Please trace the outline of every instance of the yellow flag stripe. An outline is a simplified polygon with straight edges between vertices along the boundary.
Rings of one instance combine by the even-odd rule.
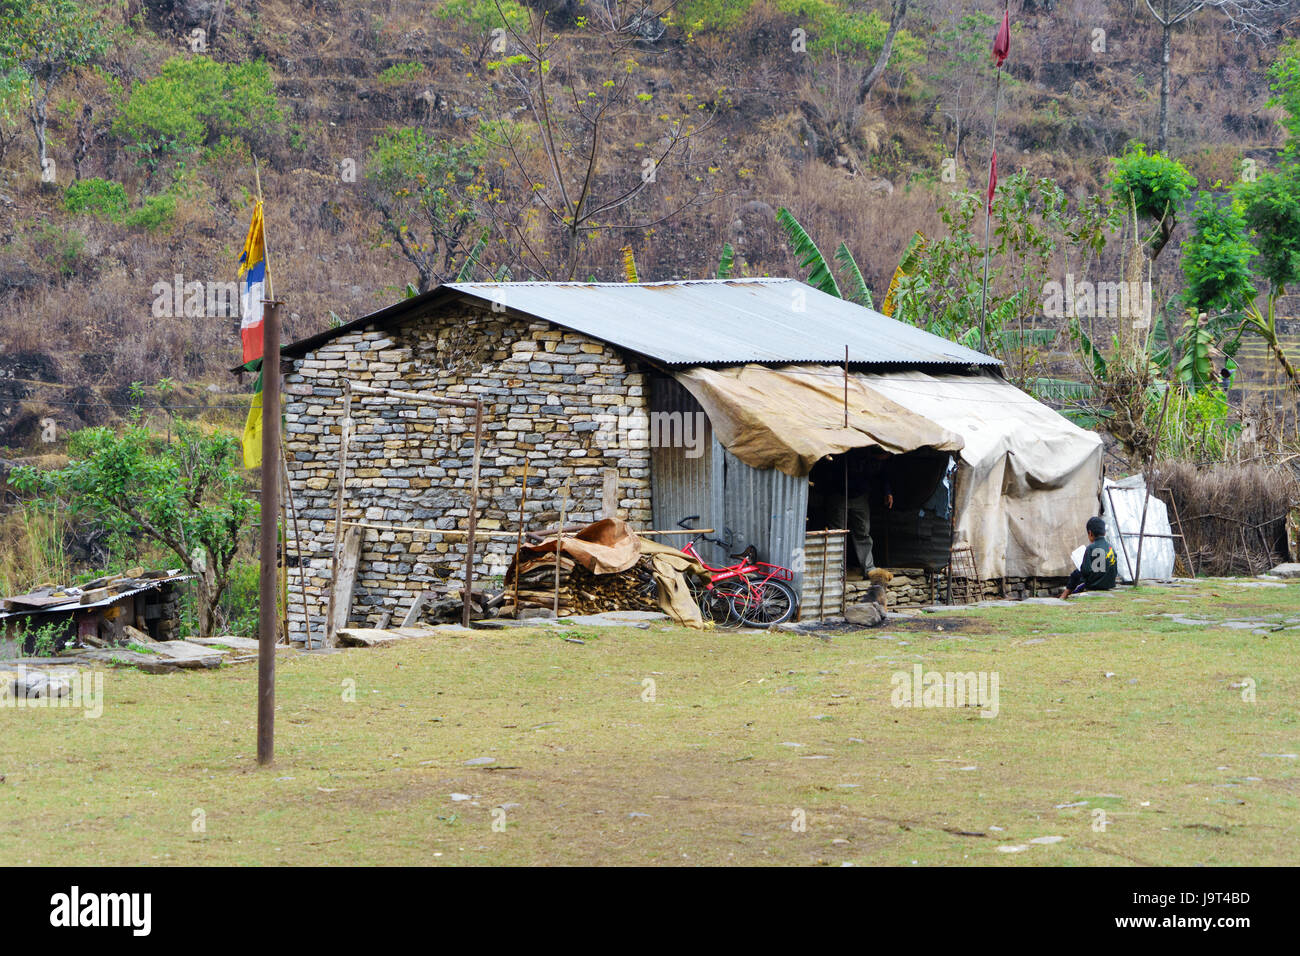
[[[260,467],[262,463],[262,392],[258,391],[253,395],[245,425],[242,440],[244,465],[246,469],[252,469]]]

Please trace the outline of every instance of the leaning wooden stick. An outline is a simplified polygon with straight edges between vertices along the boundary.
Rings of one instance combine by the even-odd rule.
[[[528,482],[529,462],[525,458],[522,483],[516,555],[515,560],[514,593],[514,605],[516,609],[515,613],[518,617],[519,599],[519,571],[520,553],[522,549],[526,517],[525,513],[528,489]]]

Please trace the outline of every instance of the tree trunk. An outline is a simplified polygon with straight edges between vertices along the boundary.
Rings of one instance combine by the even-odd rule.
[[[41,180],[45,181],[45,172],[48,155],[47,148],[47,121],[46,104],[43,99],[38,100],[34,95],[29,110],[29,119],[35,136]]]
[[[883,46],[876,62],[868,73],[863,76],[858,88],[857,99],[859,103],[865,102],[875,84],[884,73],[891,55],[896,34],[902,23],[906,12],[908,0],[893,0],[890,22]]]
[[[1162,49],[1160,102],[1159,111],[1159,128],[1157,146],[1157,151],[1166,152],[1168,137],[1168,105],[1170,85],[1171,40],[1172,26],[1167,20],[1168,14],[1168,3],[1165,7],[1166,20],[1162,25]]]

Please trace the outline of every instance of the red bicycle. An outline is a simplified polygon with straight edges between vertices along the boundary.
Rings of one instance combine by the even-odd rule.
[[[702,539],[729,549],[729,543],[708,536],[701,530],[681,551],[699,562],[711,576],[706,584],[693,575],[688,576],[688,583],[703,615],[721,626],[745,626],[766,627],[791,620],[797,611],[798,599],[790,583],[794,578],[793,572],[786,567],[758,561],[756,549],[751,545],[739,554],[731,554],[737,564],[715,568],[703,559],[695,545]],[[698,520],[698,514],[680,520],[677,525],[686,530],[694,530],[687,522]]]

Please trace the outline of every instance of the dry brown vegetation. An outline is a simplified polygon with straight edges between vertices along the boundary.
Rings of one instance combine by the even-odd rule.
[[[855,120],[856,160],[851,171],[810,140],[808,115],[838,108],[832,57],[791,54],[788,37],[799,17],[758,2],[728,34],[702,32],[688,40],[680,25],[638,52],[638,86],[654,94],[645,112],[681,111],[705,101],[717,119],[691,159],[707,167],[713,199],[654,229],[601,231],[585,242],[578,277],[622,278],[620,248],[631,243],[642,280],[712,276],[724,241],[736,247],[738,269],[750,275],[798,272],[775,222],[775,210],[786,205],[828,254],[843,239],[854,252],[870,284],[881,293],[913,231],[939,231],[940,161],[952,151],[952,132],[928,79],[939,28],[965,9],[991,12],[993,5],[919,0],[905,25],[920,41],[927,61],[908,71],[890,70]],[[266,58],[289,118],[281,129],[250,131],[259,158],[275,292],[287,302],[288,338],[297,338],[388,304],[415,275],[409,265],[385,245],[362,185],[339,176],[342,162],[361,159],[376,133],[409,124],[458,140],[511,106],[478,56],[483,40],[472,27],[432,16],[434,4],[391,0],[268,0],[254,7],[227,5],[208,55],[224,62]],[[254,189],[252,157],[234,152],[203,154],[169,225],[154,232],[64,212],[61,195],[72,176],[76,110],[54,114],[51,129],[60,185],[39,184],[28,139],[21,136],[3,158],[0,210],[0,368],[1,444],[32,447],[36,402],[68,428],[95,421],[122,404],[130,381],[229,382],[225,370],[238,360],[236,318],[152,317],[153,284],[181,273],[188,280],[232,280]],[[1130,141],[1155,139],[1158,33],[1123,0],[1080,0],[1072,3],[1028,2],[1018,11],[1000,117],[1000,169],[1052,176],[1078,197],[1102,188],[1108,158]],[[1177,36],[1172,148],[1206,187],[1233,178],[1243,155],[1266,161],[1281,139],[1266,102],[1266,48],[1224,37],[1207,14]],[[104,69],[129,88],[181,49],[194,4],[150,0],[123,5],[139,26],[111,52]],[[80,172],[123,182],[134,203],[160,188],[109,131],[86,150]],[[971,117],[958,160],[957,185],[980,189],[986,172],[988,109]],[[648,117],[629,115],[613,128],[609,162],[615,172],[640,163]],[[566,29],[575,73],[590,85],[611,73],[599,47]],[[90,75],[62,92],[65,99],[109,117],[111,99],[103,83]],[[669,190],[647,195],[637,213],[649,219],[673,205]],[[413,79],[381,83],[382,71],[402,62],[424,65]],[[1177,256],[1162,256],[1156,282],[1171,291]],[[562,240],[543,220],[531,234],[542,247]],[[1093,29],[1106,30],[1106,53],[1092,50]],[[488,250],[488,265],[511,257]]]

